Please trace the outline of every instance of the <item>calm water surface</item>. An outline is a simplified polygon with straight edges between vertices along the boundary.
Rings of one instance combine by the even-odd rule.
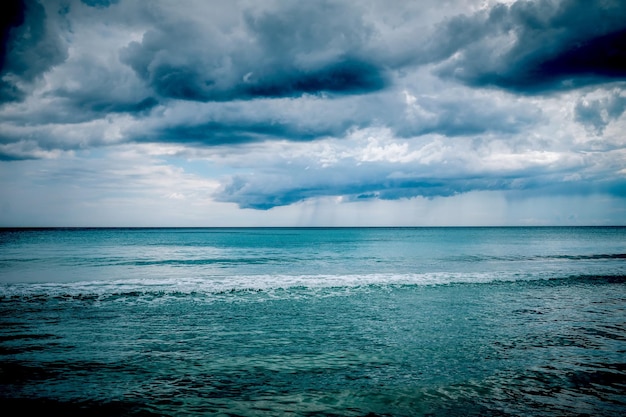
[[[306,415],[366,416],[477,415],[517,416],[580,415],[622,416],[626,414],[626,228],[357,228],[353,229],[65,229],[0,231],[0,402],[5,410],[16,407],[15,416],[33,411],[53,415],[235,415],[239,416]]]

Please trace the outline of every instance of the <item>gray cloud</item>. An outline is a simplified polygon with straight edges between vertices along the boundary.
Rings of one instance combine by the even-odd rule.
[[[328,196],[345,196],[347,201],[351,201],[373,198],[391,200],[421,196],[425,197],[450,196],[467,191],[485,189],[476,181],[451,181],[450,179],[404,180],[377,178],[367,182],[357,182],[353,177],[350,181],[341,183],[320,181],[320,183],[290,188],[280,188],[281,182],[280,178],[265,177],[262,184],[245,177],[237,176],[231,178],[221,191],[216,196],[218,201],[236,202],[240,208],[249,208],[261,210],[265,210],[280,206],[289,205],[309,199]]]
[[[0,70],[3,70],[5,66],[6,55],[7,51],[7,45],[12,29],[21,26],[24,22],[24,5],[22,1],[14,0],[5,2],[3,12],[0,16]]]
[[[111,6],[112,4],[116,4],[120,1],[118,0],[81,0],[81,2],[91,7],[101,8],[105,8]]]
[[[223,101],[264,97],[289,97],[309,93],[359,94],[382,89],[387,83],[385,72],[378,62],[372,61],[366,52],[371,30],[346,3],[325,2],[319,3],[287,3],[276,9],[266,8],[260,11],[244,10],[238,27],[228,34],[216,27],[207,28],[198,23],[163,22],[145,34],[141,42],[132,42],[120,52],[121,61],[127,64],[162,97],[198,101]]]
[[[314,198],[329,196],[342,196],[344,201],[356,201],[366,199],[392,200],[419,197],[433,198],[438,197],[448,197],[473,191],[509,191],[539,196],[602,194],[608,194],[620,197],[626,197],[626,185],[623,180],[616,179],[595,182],[589,181],[568,182],[562,180],[563,174],[536,173],[526,178],[517,173],[509,175],[491,175],[457,178],[452,177],[414,178],[395,179],[383,176],[364,178],[357,172],[352,172],[352,178],[344,182],[334,180],[326,181],[322,178],[308,185],[304,182],[290,180],[300,185],[289,187],[290,181],[278,175],[250,176],[231,176],[215,197],[219,201],[232,202],[237,203],[240,208],[249,208],[261,210],[267,210],[275,207],[288,205]]]
[[[3,48],[2,67],[0,73],[0,103],[22,99],[26,93],[20,85],[24,83],[30,83],[55,66],[66,60],[68,56],[67,45],[60,37],[55,23],[48,18],[45,8],[34,0],[27,0],[16,7],[15,2],[8,8],[13,10],[13,18],[9,17],[8,30],[3,27]],[[63,13],[62,9],[59,13]]]
[[[400,140],[391,138],[383,130],[371,129],[352,135],[348,142],[337,148],[330,143],[312,144],[295,154],[288,148],[283,149],[273,158],[252,150],[236,157],[248,161],[237,165],[249,168],[221,179],[223,186],[215,196],[220,201],[236,202],[241,208],[267,209],[325,196],[341,196],[343,201],[355,201],[373,198],[387,200],[418,197],[446,197],[473,191],[514,191],[540,195],[599,192],[623,196],[624,180],[604,174],[620,169],[620,149],[603,153],[573,152],[558,152],[543,144],[543,150],[531,150],[539,145],[523,138],[506,141],[480,140],[472,138],[422,139]]]
[[[353,130],[376,126],[387,126],[397,137],[410,138],[431,134],[453,137],[483,134],[500,134],[511,135],[533,126],[544,118],[542,112],[534,106],[527,103],[503,103],[494,98],[476,96],[465,90],[463,98],[453,91],[435,97],[424,95],[415,97],[406,92],[393,91],[356,97],[336,98],[332,100],[314,97],[265,101],[259,100],[232,102],[227,105],[220,103],[205,103],[206,109],[192,118],[175,118],[147,130],[143,134],[133,133],[137,141],[197,144],[208,146],[280,140],[299,142],[317,140],[328,137],[343,138]]]
[[[50,91],[45,95],[58,107],[56,112],[50,114],[52,120],[55,114],[59,116],[57,122],[66,122],[70,120],[83,121],[101,118],[111,113],[130,113],[138,116],[144,116],[159,103],[154,93],[142,86],[134,80],[128,78],[125,73],[117,68],[113,68],[96,65],[87,59],[76,59],[65,67],[65,73],[73,77],[71,82],[67,82]],[[62,109],[66,112],[57,111]]]
[[[149,137],[150,140],[162,141],[166,142],[191,143],[206,145],[218,145],[257,142],[270,139],[285,138],[292,140],[312,140],[324,135],[325,131],[318,129],[299,128],[295,126],[280,122],[274,123],[266,122],[243,121],[239,123],[210,122],[189,126],[177,126],[164,129],[158,132],[156,136]],[[327,130],[326,135],[333,132]]]
[[[282,174],[246,175],[236,175],[228,178],[223,187],[216,195],[217,200],[237,203],[239,207],[266,210],[274,207],[288,205],[309,199],[327,196],[342,196],[345,201],[354,201],[373,198],[385,200],[393,200],[417,197],[448,197],[472,191],[517,191],[528,190],[540,194],[572,194],[604,191],[623,196],[625,191],[623,182],[615,181],[603,184],[600,191],[597,184],[591,187],[588,183],[568,183],[562,181],[563,174],[569,171],[568,169],[555,173],[545,170],[510,172],[506,174],[486,173],[470,175],[448,175],[444,173],[431,175],[406,172],[402,175],[396,170],[383,164],[368,164],[353,167],[349,170],[340,169],[306,171],[298,173],[291,170]]]
[[[493,98],[477,96],[463,97],[442,93],[436,97],[428,96],[409,97],[408,109],[404,112],[397,111],[397,115],[402,113],[403,119],[396,121],[393,125],[398,136],[409,137],[435,133],[450,137],[482,134],[489,133],[512,134],[534,125],[542,119],[541,111],[535,107],[519,103],[499,103]]]
[[[606,97],[598,99],[590,99],[592,100],[583,99],[579,100],[575,108],[575,120],[584,125],[596,134],[601,135],[606,127],[611,121],[615,121],[623,114],[626,109],[626,96],[621,95],[620,91],[614,91]]]
[[[431,53],[433,62],[443,61],[436,71],[440,76],[455,79],[474,86],[493,86],[521,93],[535,93],[574,88],[613,79],[624,80],[626,76],[626,3],[618,0],[590,2],[574,0],[564,0],[559,2],[537,1],[518,1],[509,6],[500,4],[487,11],[482,11],[470,16],[453,17],[440,26],[433,41]]]

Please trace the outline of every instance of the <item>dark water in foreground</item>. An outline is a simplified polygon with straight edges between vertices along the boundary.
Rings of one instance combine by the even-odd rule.
[[[411,228],[403,229],[184,229],[0,230],[0,402],[4,415],[25,415],[29,410],[48,415],[187,415],[293,415],[384,416],[456,415],[536,416],[561,415],[621,416],[626,414],[626,228]]]

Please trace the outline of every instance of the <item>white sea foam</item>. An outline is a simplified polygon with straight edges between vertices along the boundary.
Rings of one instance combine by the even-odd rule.
[[[500,272],[464,273],[434,272],[414,274],[380,274],[328,275],[249,275],[197,278],[136,278],[123,280],[99,281],[84,281],[65,283],[31,283],[7,284],[0,286],[0,296],[4,297],[38,295],[53,296],[99,296],[131,294],[135,293],[168,295],[175,294],[219,295],[238,292],[263,292],[274,296],[279,292],[309,292],[324,289],[345,291],[357,288],[407,286],[429,286],[459,284],[480,284],[504,281],[512,281],[542,279],[554,276],[549,274],[534,273]]]

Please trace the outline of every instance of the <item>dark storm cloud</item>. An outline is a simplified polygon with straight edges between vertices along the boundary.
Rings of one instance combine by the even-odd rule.
[[[5,74],[5,65],[9,38],[13,28],[21,26],[24,22],[24,5],[23,1],[9,0],[5,3],[3,12],[0,16],[0,77]],[[19,99],[22,95],[15,85],[6,81],[2,78],[0,78],[0,103]]]
[[[283,3],[281,9],[265,9],[259,12],[249,11],[243,12],[242,32],[229,34],[214,28],[206,28],[192,22],[186,22],[182,25],[166,21],[145,34],[141,42],[132,42],[120,52],[121,61],[127,64],[161,96],[176,99],[198,101],[223,101],[254,98],[291,97],[309,93],[359,94],[380,90],[388,83],[382,64],[371,60],[366,53],[368,39],[371,31],[359,16],[345,4],[325,2]]]
[[[620,0],[594,1],[566,0],[559,2],[542,0],[538,1],[519,1],[509,6],[500,3],[487,12],[483,11],[470,16],[456,16],[441,25],[432,40],[430,55],[435,62],[447,59],[436,69],[439,76],[456,79],[472,86],[493,86],[521,93],[538,93],[571,88],[614,80],[626,80],[626,3]]]
[[[3,12],[0,16],[0,70],[5,68],[4,67],[6,55],[7,44],[11,30],[13,28],[21,26],[24,22],[24,2],[20,0],[8,0],[4,3]]]
[[[138,117],[145,116],[152,109],[159,104],[156,98],[143,96],[133,97],[139,94],[130,94],[123,96],[113,96],[111,91],[96,91],[87,89],[79,91],[69,91],[62,89],[58,89],[53,92],[56,105],[61,109],[66,110],[62,113],[58,112],[52,112],[45,118],[39,119],[43,122],[52,123],[78,123],[101,118],[105,115],[112,113],[129,113]],[[80,108],[80,112],[75,110]]]
[[[307,181],[300,178],[295,186],[282,178],[267,176],[261,179],[242,175],[233,176],[216,196],[217,200],[237,203],[240,208],[248,208],[266,210],[279,206],[285,206],[312,198],[343,195],[351,199],[381,198],[386,199],[395,199],[418,196],[443,196],[457,194],[455,187],[450,184],[450,180],[414,180],[382,179],[365,172],[359,172],[350,179],[346,178],[344,173],[335,173],[339,178]],[[324,173],[316,172],[310,175],[326,176]],[[357,167],[354,171],[361,171]]]
[[[232,85],[222,85],[213,77],[208,78],[199,67],[184,67],[168,65],[159,66],[150,71],[147,80],[159,95],[168,98],[195,101],[228,101],[240,99],[290,97],[294,97],[307,93],[314,94],[324,92],[343,94],[353,94],[364,93],[382,89],[386,83],[380,70],[371,64],[351,58],[346,58],[322,68],[308,69],[281,68],[260,77],[249,71],[250,77],[243,76]]]
[[[287,139],[293,141],[307,141],[332,134],[343,133],[331,130],[326,130],[322,127],[318,128],[303,126],[299,127],[292,124],[281,122],[256,122],[243,120],[239,122],[210,122],[188,126],[180,125],[163,129],[152,135],[147,137],[148,140],[175,143],[186,143],[210,145],[239,144],[253,142],[257,142],[270,139]]]
[[[0,75],[0,103],[22,99],[26,93],[18,86],[19,82],[31,82],[54,66],[64,62],[68,55],[67,46],[60,38],[57,29],[49,21],[46,11],[42,5],[33,0],[27,0],[23,2],[10,1],[7,14],[3,23],[2,33],[3,37],[2,42],[3,48]]]
[[[244,188],[238,188],[239,184],[235,181],[227,186],[223,193],[217,196],[217,201],[233,202],[243,209],[269,210],[275,207],[291,205],[305,200],[333,195],[344,195],[353,196],[354,192],[361,193],[354,195],[353,199],[383,198],[381,194],[372,190],[380,189],[383,185],[381,184],[364,184],[360,186],[355,184],[342,186],[328,187],[324,185],[320,185],[316,187],[306,187],[295,189],[283,190],[273,193],[264,193],[257,190],[247,190]],[[387,194],[397,191],[386,187],[383,191]],[[414,192],[412,196],[419,194]],[[389,199],[396,199],[401,197],[399,197]]]
[[[91,7],[101,8],[105,8],[111,6],[112,4],[116,4],[120,1],[118,0],[81,0],[81,2]]]
[[[340,172],[335,172],[336,178],[322,178],[328,174],[317,172],[308,175],[320,175],[320,178],[299,179],[294,185],[282,178],[269,176],[258,178],[254,176],[237,175],[230,178],[228,182],[216,196],[217,200],[237,203],[240,208],[248,208],[266,210],[279,206],[289,205],[309,199],[328,196],[343,196],[347,201],[369,199],[395,200],[420,196],[428,198],[453,196],[471,191],[506,190],[541,187],[544,182],[530,180],[521,185],[515,176],[440,177],[420,178],[394,178],[384,175],[375,167],[354,167],[350,176]],[[368,172],[369,168],[374,172]]]
[[[136,102],[112,102],[108,100],[99,101],[97,100],[88,100],[81,102],[76,102],[77,107],[88,109],[96,113],[132,113],[138,115],[144,114],[151,109],[158,105],[158,101],[153,97],[148,97],[144,99]]]
[[[261,177],[250,175],[238,175],[231,177],[216,196],[216,200],[236,203],[241,208],[264,210],[292,204],[314,198],[330,196],[343,196],[345,201],[353,201],[367,199],[395,200],[420,196],[425,198],[448,197],[474,191],[501,191],[522,192],[532,195],[579,195],[603,193],[620,197],[626,196],[626,183],[622,180],[614,178],[572,182],[562,180],[562,173],[553,173],[548,170],[537,170],[524,173],[517,172],[506,175],[497,174],[485,175],[444,176],[396,178],[386,175],[375,167],[368,167],[374,171],[369,173],[364,167],[353,167],[350,177],[341,172],[333,172],[334,178],[325,178],[327,174],[318,171],[308,174],[320,178],[298,178],[291,181],[277,175],[265,175]]]
[[[9,11],[3,18],[3,30],[0,78],[0,103],[17,102],[27,98],[34,83],[56,66],[67,63],[69,42],[66,40],[73,30],[67,16],[75,5],[69,4],[42,3],[34,0],[27,0],[23,2],[9,2]],[[75,58],[75,64],[65,69],[69,81],[77,86],[71,89],[64,87],[50,89],[43,95],[53,105],[46,111],[35,111],[29,114],[24,112],[22,123],[36,124],[55,123],[77,123],[100,118],[109,113],[129,113],[141,115],[158,104],[157,100],[146,91],[129,82],[113,67],[108,68],[97,65],[89,58],[80,55]],[[101,8],[117,3],[116,1],[89,1],[84,3],[92,7]],[[21,116],[17,115],[14,120],[19,121]]]

